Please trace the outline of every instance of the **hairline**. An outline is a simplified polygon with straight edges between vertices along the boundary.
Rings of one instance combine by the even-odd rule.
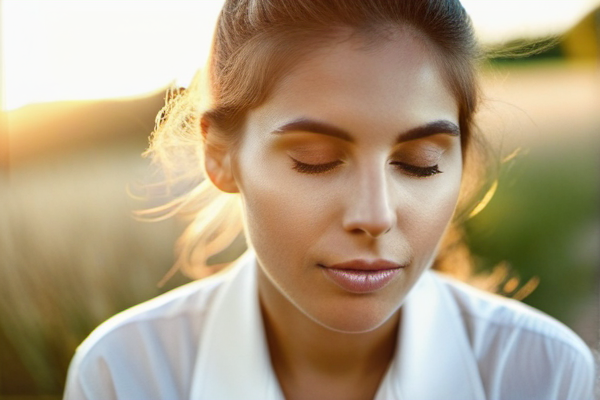
[[[355,48],[360,51],[374,51],[386,43],[405,39],[400,34],[408,34],[419,44],[442,78],[443,83],[459,106],[459,100],[451,85],[451,73],[445,65],[445,60],[448,56],[444,52],[423,30],[408,22],[382,21],[378,24],[374,23],[360,27],[347,24],[329,27],[325,29],[321,26],[315,27],[311,30],[307,29],[306,34],[296,38],[292,46],[294,56],[288,59],[289,66],[277,70],[268,90],[264,92],[260,101],[253,105],[240,111],[241,119],[235,126],[235,132],[230,132],[233,139],[230,145],[230,150],[235,154],[245,136],[246,120],[249,112],[261,106],[273,96],[284,79],[298,69],[303,67],[316,54],[329,48],[345,42],[353,42],[359,45]],[[300,51],[303,45],[307,49],[309,45],[315,46],[307,51]],[[288,29],[287,33],[291,33],[295,29]],[[268,32],[264,32],[266,36],[271,36]],[[319,33],[327,35],[319,37]]]

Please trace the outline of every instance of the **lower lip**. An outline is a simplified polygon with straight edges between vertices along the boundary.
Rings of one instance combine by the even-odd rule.
[[[368,293],[377,291],[388,285],[400,272],[401,268],[390,269],[370,271],[364,270],[337,269],[333,268],[323,267],[322,270],[327,277],[337,285],[348,292],[357,293]]]

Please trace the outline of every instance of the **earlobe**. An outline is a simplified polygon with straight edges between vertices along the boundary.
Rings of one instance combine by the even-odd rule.
[[[204,164],[206,175],[217,188],[222,191],[228,193],[239,193],[233,172],[231,160],[231,151],[228,147],[216,145],[210,135],[215,135],[214,129],[206,118],[202,117],[201,124],[202,134],[204,138]]]

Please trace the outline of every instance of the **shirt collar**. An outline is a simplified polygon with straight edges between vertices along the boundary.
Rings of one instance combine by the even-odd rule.
[[[272,369],[258,300],[255,258],[247,253],[227,274],[232,274],[217,293],[205,321],[205,328],[201,334],[197,359],[193,373],[190,399],[195,400],[205,399],[218,400],[267,400],[284,399]]]
[[[435,273],[426,271],[410,293],[403,306],[396,353],[376,396],[376,400],[408,399],[412,400],[449,398],[462,399],[484,399],[485,395],[479,375],[476,361],[471,350],[459,310],[445,285]],[[190,399],[233,400],[270,400],[283,399],[283,395],[271,365],[258,299],[256,273],[256,262],[253,254],[246,254],[230,272],[232,276],[217,293],[213,303],[207,314],[194,369]]]
[[[462,317],[455,301],[451,296],[446,285],[435,272],[426,271],[408,295],[403,305],[396,353],[385,378],[376,396],[376,400],[399,399],[421,400],[430,399],[486,399],[476,361],[469,344],[468,335],[462,322]]]

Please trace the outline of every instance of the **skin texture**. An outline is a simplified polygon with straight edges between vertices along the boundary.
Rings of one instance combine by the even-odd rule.
[[[462,157],[459,137],[442,132],[397,144],[398,135],[439,120],[458,125],[458,107],[433,60],[431,48],[422,38],[406,29],[390,38],[368,43],[355,35],[314,52],[284,76],[266,102],[248,113],[242,139],[236,149],[207,151],[206,168],[208,175],[218,187],[229,192],[240,192],[243,203],[247,238],[256,252],[259,264],[259,292],[273,364],[286,398],[373,398],[393,354],[401,306],[408,292],[435,257],[438,245],[455,209],[462,175]],[[356,259],[390,261],[404,267],[385,287],[368,293],[353,293],[333,283],[323,271],[323,267]],[[281,130],[282,126],[300,120],[317,121],[344,131],[350,136],[349,140],[304,130]],[[437,165],[441,173],[420,177],[407,165],[423,168]],[[304,164],[334,166],[328,169],[299,166],[294,159]]]

